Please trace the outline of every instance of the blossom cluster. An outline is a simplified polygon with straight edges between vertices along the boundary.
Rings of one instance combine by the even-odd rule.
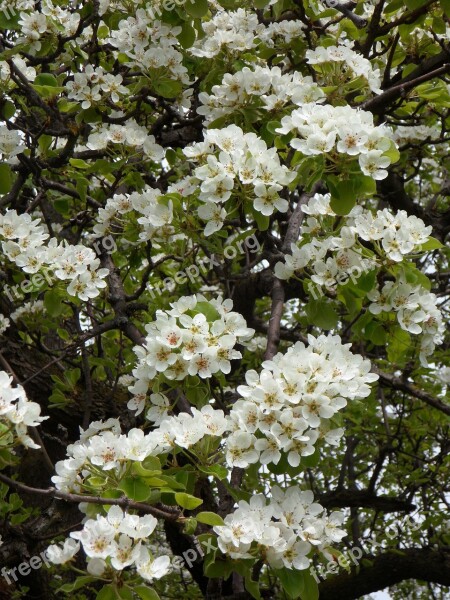
[[[271,215],[275,209],[286,213],[289,203],[277,193],[295,178],[295,173],[289,170],[286,166],[281,164],[276,148],[267,149],[267,144],[254,133],[244,133],[241,128],[234,124],[222,129],[211,129],[206,131],[204,141],[185,148],[183,152],[191,161],[203,163],[195,169],[193,176],[200,184],[199,199],[206,203],[206,210],[199,210],[199,216],[206,221],[215,220],[215,226],[208,229],[208,235],[220,229],[227,214],[224,208],[220,213],[218,219],[215,218],[217,208],[216,204],[224,203],[231,197],[235,186],[239,186],[240,192],[251,196],[254,209],[266,216]]]
[[[66,89],[68,92],[68,98],[76,100],[81,102],[81,108],[86,109],[99,102],[106,95],[115,103],[119,102],[120,97],[129,93],[129,89],[122,84],[122,76],[109,73],[105,73],[102,67],[93,67],[91,64],[85,65],[84,72],[74,74],[73,79],[66,83]]]
[[[115,54],[124,54],[130,59],[125,63],[127,66],[147,69],[165,69],[172,80],[177,80],[188,85],[189,81],[187,69],[182,63],[184,57],[175,47],[178,43],[177,35],[181,33],[181,27],[174,27],[155,19],[150,6],[137,9],[134,15],[120,21],[117,30],[110,31],[110,36],[104,41],[116,48]]]
[[[253,48],[262,43],[269,47],[274,47],[284,43],[289,44],[293,39],[297,39],[302,35],[306,25],[301,20],[282,20],[266,24],[260,23],[257,15],[244,9],[240,8],[235,11],[228,11],[220,10],[208,21],[202,22],[202,28],[206,35],[196,42],[188,51],[195,56],[209,58],[213,58],[223,51],[229,54],[234,55]]]
[[[379,266],[379,262],[392,261],[399,264],[408,256],[421,251],[422,247],[429,239],[432,229],[420,219],[401,210],[394,214],[388,209],[378,210],[375,215],[369,210],[356,205],[347,216],[338,237],[331,236],[323,238],[315,237],[323,232],[323,219],[335,216],[329,204],[331,195],[315,194],[303,209],[308,216],[306,222],[301,227],[301,234],[312,236],[310,241],[300,240],[291,246],[291,254],[285,256],[285,261],[276,263],[274,271],[277,278],[286,280],[301,272],[307,274],[316,285],[331,288],[342,282],[342,275],[352,273],[352,268],[360,274]],[[371,303],[369,309],[374,315],[395,310],[400,327],[413,334],[422,334],[420,360],[425,364],[425,357],[433,352],[435,344],[441,342],[444,329],[442,315],[437,305],[436,296],[420,285],[412,286],[401,280],[387,282],[380,292],[378,285],[366,294]],[[379,258],[363,256],[364,247],[358,242],[358,238],[373,245]]]
[[[302,271],[307,272],[313,282],[319,286],[333,287],[348,279],[348,273],[352,274],[354,268],[357,273],[368,272],[377,266],[376,260],[372,258],[367,258],[362,255],[360,248],[352,248],[356,243],[356,239],[349,227],[343,227],[341,231],[342,238],[332,236],[322,239],[313,237],[310,242],[306,242],[299,246],[295,244],[291,244],[291,254],[286,254],[284,263],[276,263],[274,273],[280,279],[289,279],[296,273]],[[331,256],[326,256],[331,252]]]
[[[343,429],[330,429],[330,419],[352,399],[367,397],[370,393],[369,384],[377,380],[378,376],[370,372],[370,362],[350,351],[350,344],[343,345],[339,336],[320,336],[316,338],[309,334],[307,348],[301,341],[290,347],[285,354],[279,353],[271,360],[263,362],[261,373],[251,370],[246,373],[246,384],[236,388],[243,399],[237,401],[230,412],[233,432],[226,441],[226,458],[229,465],[245,468],[250,464],[258,462],[278,464],[283,452],[291,466],[295,467],[300,464],[302,456],[313,455],[314,443],[322,436],[327,442],[336,445],[343,434]]]
[[[165,155],[165,151],[159,144],[155,143],[155,137],[148,133],[148,128],[138,125],[134,119],[129,119],[126,125],[114,124],[103,124],[93,127],[93,131],[89,135],[86,147],[91,150],[97,150],[106,148],[110,144],[114,144],[122,146],[129,146],[135,149],[142,150],[146,156],[155,162],[161,161]],[[123,116],[123,112],[117,111],[112,115],[114,118]]]
[[[1,335],[9,328],[10,324],[10,320],[0,313],[0,335]]]
[[[31,82],[35,80],[36,76],[36,71],[33,67],[26,64],[25,60],[18,56],[16,56],[11,59],[13,64],[15,68]],[[0,81],[2,86],[8,83],[13,84],[10,79],[11,75],[11,70],[9,64],[5,61],[0,61]]]
[[[66,492],[81,492],[90,476],[97,473],[99,468],[106,473],[111,471],[118,480],[123,476],[131,462],[141,462],[150,456],[156,456],[171,451],[176,447],[188,449],[192,447],[206,436],[221,437],[229,428],[229,422],[223,411],[213,409],[210,405],[206,405],[200,410],[193,408],[191,414],[182,412],[176,416],[168,416],[167,412],[159,411],[158,420],[159,425],[146,434],[140,429],[131,429],[126,435],[121,433],[119,420],[111,418],[104,422],[100,421],[91,423],[87,430],[81,432],[80,440],[66,447],[68,458],[57,463],[55,467],[56,473],[52,478],[56,488]],[[164,409],[169,408],[167,404]]]
[[[11,321],[18,323],[24,318],[32,315],[36,316],[41,316],[45,311],[44,301],[39,300],[32,301],[26,302],[19,306],[12,312],[10,314],[8,319],[2,314],[0,312],[0,335],[6,331],[10,327]]]
[[[365,257],[361,254],[362,248],[358,243],[358,238],[368,242],[374,242],[380,256],[399,263],[407,256],[415,252],[420,252],[422,246],[429,238],[432,227],[425,225],[421,219],[413,215],[409,216],[405,211],[399,211],[395,214],[387,209],[377,211],[376,215],[360,206],[355,207],[347,216],[339,236],[332,236],[321,239],[315,236],[322,232],[322,219],[326,216],[335,216],[329,205],[330,195],[316,194],[302,210],[309,215],[300,233],[312,235],[311,241],[302,243],[302,237],[297,244],[292,244],[291,249],[292,254],[286,255],[284,263],[280,262],[275,265],[275,275],[281,279],[289,279],[295,273],[308,267],[312,273],[311,278],[318,286],[332,281],[339,282],[342,274],[350,271],[354,267],[358,267],[361,272],[369,270],[377,265],[377,260]],[[331,252],[336,253],[331,256],[326,255]]]
[[[197,110],[198,114],[204,115],[207,122],[232,113],[249,105],[255,107],[255,101],[259,99],[257,106],[261,106],[264,110],[271,111],[282,109],[286,104],[293,103],[297,105],[315,102],[325,97],[324,93],[314,81],[311,76],[304,76],[297,71],[290,73],[283,73],[279,67],[256,66],[252,69],[246,67],[234,74],[228,73],[224,75],[221,85],[212,86],[212,93],[200,92],[199,97],[201,105]]]
[[[432,354],[436,344],[442,343],[445,326],[441,312],[438,307],[436,295],[428,291],[421,286],[414,286],[401,279],[397,281],[387,281],[380,290],[378,285],[367,294],[370,301],[369,310],[372,314],[378,315],[384,312],[394,312],[402,329],[416,335],[422,333],[421,341],[420,358],[422,365],[427,366],[426,357]]]
[[[223,47],[230,53],[236,53],[253,48],[255,45],[255,37],[264,32],[265,26],[259,23],[257,15],[241,8],[235,11],[219,11],[208,21],[202,23],[202,28],[206,36],[195,43],[189,50],[191,54],[200,57],[212,58],[218,55],[221,51]]]
[[[354,208],[347,217],[340,231],[338,236],[320,237],[326,230],[324,219],[336,216],[330,206],[330,194],[315,194],[302,209],[307,217],[303,222],[300,229],[301,236],[296,244],[291,245],[291,254],[286,254],[283,262],[276,263],[274,270],[275,274],[279,279],[286,280],[302,271],[308,274],[313,282],[319,286],[333,287],[347,279],[353,268],[359,272],[366,272],[378,266],[375,258],[362,255],[362,249],[357,242],[357,229],[353,227],[353,216],[360,213],[363,209],[359,206]],[[307,237],[311,240],[306,241]]]
[[[404,144],[410,142],[414,142],[423,141],[429,139],[434,140],[439,139],[441,132],[439,126],[432,126],[432,127],[424,125],[408,126],[399,125],[394,129],[393,138],[397,144]]]
[[[116,419],[111,418],[106,421],[92,422],[86,431],[81,431],[80,440],[67,446],[68,459],[58,462],[55,466],[56,475],[51,478],[56,488],[68,492],[81,492],[85,481],[100,468],[104,471],[114,471],[119,479],[125,472],[127,462],[132,461],[141,462],[149,456],[153,455],[158,442],[155,436],[151,438],[145,435],[141,429],[132,429],[125,435],[121,434],[120,422]]]
[[[387,257],[392,261],[401,262],[405,256],[414,252],[420,252],[422,245],[428,240],[432,230],[432,226],[426,226],[422,220],[414,215],[408,215],[405,211],[401,210],[394,214],[388,209],[378,210],[375,216],[369,210],[361,210],[354,220],[353,230],[362,240],[379,242]]]
[[[59,6],[55,6],[51,0],[42,0],[40,12],[37,12],[35,2],[30,2],[31,6],[25,8],[30,13],[23,11],[20,14],[20,19],[18,23],[20,31],[16,44],[28,44],[30,52],[37,52],[42,48],[41,40],[45,35],[51,33],[56,34],[73,35],[77,30],[80,20],[80,14],[75,11],[72,12]]]
[[[10,130],[3,126],[0,132],[0,155],[11,164],[17,162],[17,155],[25,150],[25,146],[21,134],[15,130]]]
[[[79,550],[81,544],[88,559],[87,572],[100,578],[108,567],[121,571],[128,567],[134,567],[138,575],[150,582],[163,576],[169,572],[170,559],[167,555],[153,559],[150,549],[146,543],[156,527],[157,519],[151,515],[140,516],[124,512],[119,506],[111,506],[106,516],[98,515],[96,519],[87,519],[81,531],[72,532],[62,547],[58,545],[51,545],[47,550],[48,559],[54,564],[64,564],[72,559]]]
[[[42,314],[45,310],[44,302],[41,300],[37,300],[33,301],[27,302],[20,306],[10,314],[10,319],[16,323],[20,321],[24,316]]]
[[[275,485],[269,492],[269,503],[265,495],[259,494],[252,497],[249,502],[240,501],[236,510],[224,518],[224,525],[213,527],[218,537],[218,547],[224,553],[235,559],[253,558],[252,552],[256,547],[263,548],[263,553],[268,563],[274,568],[284,568],[302,570],[308,568],[311,562],[308,556],[313,550],[317,552],[326,552],[328,547],[336,542],[340,542],[347,532],[339,528],[345,518],[342,512],[334,512],[327,516],[322,506],[314,501],[314,497],[311,491],[302,491],[298,486],[290,487],[284,491]]]
[[[161,372],[167,379],[181,380],[190,375],[197,375],[202,379],[211,377],[214,373],[221,372],[227,374],[231,371],[231,361],[242,357],[241,353],[234,349],[235,345],[252,337],[254,330],[247,327],[245,320],[239,313],[231,311],[233,301],[220,298],[208,301],[201,294],[194,296],[185,296],[171,304],[172,309],[167,311],[158,310],[154,321],[146,325],[147,335],[143,346],[136,346],[134,350],[138,358],[138,363],[133,372],[137,382],[129,389],[135,395],[134,402],[136,406],[142,407],[150,382]]]
[[[136,210],[142,216],[138,217],[137,221],[141,228],[138,238],[142,241],[157,238],[160,232],[160,228],[166,228],[172,221],[173,216],[172,205],[170,201],[166,204],[159,201],[162,196],[161,192],[157,189],[146,187],[141,193],[137,192],[133,192],[130,194],[117,194],[107,200],[105,207],[98,209],[97,222],[93,229],[96,236],[104,236],[115,230],[119,230],[123,225],[123,221],[122,216]]]
[[[34,219],[27,213],[19,214],[14,210],[8,210],[4,215],[0,215],[0,236],[7,240],[1,242],[3,252],[9,260],[13,262],[26,273],[34,274],[46,267],[52,269],[57,279],[70,282],[66,291],[72,296],[77,296],[83,300],[87,300],[98,296],[101,289],[107,285],[104,279],[108,273],[108,269],[99,268],[100,262],[93,250],[82,245],[67,245],[57,242],[56,238],[52,238],[45,247],[44,242],[50,236],[40,224],[40,219]]]
[[[13,426],[19,442],[27,447],[36,449],[40,447],[27,435],[27,427],[35,427],[48,417],[40,416],[40,408],[39,404],[28,400],[24,389],[20,384],[12,388],[12,382],[13,378],[4,371],[0,371],[0,421],[2,436]]]
[[[276,129],[277,133],[286,134],[293,132],[294,136],[290,142],[291,147],[306,155],[330,155],[334,153],[358,156],[359,166],[364,174],[373,178],[381,180],[387,177],[386,167],[390,165],[391,159],[383,153],[390,149],[392,141],[392,131],[385,125],[374,126],[372,113],[347,106],[334,106],[327,104],[308,103],[295,110],[289,115],[282,118],[280,128]]]
[[[207,436],[222,437],[225,432],[229,431],[230,425],[229,420],[220,409],[213,409],[211,405],[207,404],[199,410],[194,407],[191,408],[191,414],[182,412],[175,416],[168,416],[166,412],[162,413],[161,406],[168,409],[168,403],[166,398],[166,403],[158,405],[155,403],[147,414],[147,418],[151,420],[155,419],[155,424],[159,422],[159,427],[148,434],[150,438],[156,440],[156,447],[163,451],[167,451],[172,450],[176,447],[187,449],[192,447]]]
[[[353,50],[348,45],[336,46],[334,45],[325,47],[321,46],[313,50],[307,50],[305,54],[308,64],[320,64],[330,62],[344,63],[343,67],[351,70],[355,76],[361,76],[366,79],[371,90],[378,94],[382,92],[381,87],[380,69],[373,69],[370,61]]]

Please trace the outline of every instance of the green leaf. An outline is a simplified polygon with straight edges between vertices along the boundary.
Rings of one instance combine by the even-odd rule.
[[[10,190],[12,186],[12,174],[10,166],[8,164],[2,163],[0,166],[0,194],[7,194]]]
[[[227,115],[223,115],[208,124],[208,129],[214,129],[218,128],[219,129],[224,127],[228,122],[231,116]]]
[[[295,599],[300,598],[300,588],[303,587],[303,581],[302,572],[292,569],[282,568],[284,569],[275,570],[275,574],[279,579],[283,588],[283,589],[290,598]]]
[[[450,0],[440,0],[440,4],[442,9],[447,17],[450,18]]]
[[[393,163],[397,163],[400,158],[400,153],[397,148],[396,144],[391,139],[390,144],[390,148],[383,153],[383,156],[385,156],[389,158],[392,164]]]
[[[152,82],[153,88],[157,94],[165,98],[173,99],[180,95],[182,89],[182,85],[179,81],[175,81],[171,79],[167,78],[160,78]]]
[[[34,84],[42,86],[47,86],[56,87],[58,84],[57,80],[54,76],[54,75],[47,73],[42,73],[38,75],[37,75],[34,81]]]
[[[160,600],[159,596],[155,590],[147,587],[141,586],[139,586],[134,588],[134,590],[142,600]]]
[[[115,600],[117,599],[115,587],[111,584],[104,586],[98,593],[96,597],[96,600]]]
[[[102,121],[102,115],[92,106],[86,109],[79,111],[75,118],[75,119],[78,124],[83,123],[96,123]]]
[[[69,593],[81,588],[95,580],[97,578],[90,576],[78,576],[74,582],[65,584],[59,588],[58,588],[57,592],[62,592]]]
[[[69,164],[79,169],[86,169],[90,167],[91,165],[85,161],[81,159],[70,158],[69,160]]]
[[[197,303],[193,312],[197,314],[200,313],[206,317],[207,321],[211,323],[221,318],[218,312],[209,302],[205,301],[201,301]]]
[[[144,468],[149,470],[152,471],[160,471],[161,469],[161,462],[159,458],[157,457],[152,456],[148,456],[140,463]]]
[[[371,291],[374,286],[376,278],[377,272],[376,268],[369,272],[365,272],[356,280],[355,285],[361,290],[367,292]]]
[[[303,587],[301,590],[300,595],[302,600],[319,600],[319,591],[317,582],[309,571],[310,570],[306,570],[302,571],[303,577]]]
[[[186,49],[191,47],[195,43],[196,37],[196,30],[189,21],[185,21],[182,26],[182,31],[178,34],[177,38],[181,46]]]
[[[281,126],[281,122],[279,121],[271,121],[267,123],[266,127],[269,132],[274,135],[276,135],[277,134],[276,129],[280,128]]]
[[[175,477],[165,475],[161,475],[158,477],[153,477],[147,480],[150,486],[155,487],[164,487],[170,490],[185,490],[185,485],[177,480]]]
[[[228,579],[233,571],[233,563],[229,560],[215,560],[215,554],[212,554],[210,560],[206,559],[204,563],[204,572],[207,577],[212,578],[219,578]]]
[[[196,515],[196,519],[200,522],[208,525],[215,526],[219,526],[224,525],[224,521],[220,516],[213,512],[204,511],[206,512],[201,512]]]
[[[308,570],[304,570],[300,571],[295,569],[290,569],[284,568],[279,570],[275,570],[275,573],[279,578],[285,592],[294,600],[298,598],[302,600],[318,600],[319,596],[318,586],[315,580]]]
[[[313,468],[317,466],[319,462],[320,457],[320,453],[318,449],[316,449],[314,453],[312,455],[308,456],[302,456],[301,459],[301,463],[302,467]]]
[[[192,510],[199,506],[203,503],[203,500],[189,494],[183,492],[179,492],[175,494],[175,499],[178,505],[188,510]]]
[[[445,34],[446,32],[446,24],[444,20],[440,16],[438,17],[434,17],[432,23],[432,30],[437,34]]]
[[[269,0],[254,0],[254,4],[256,8],[261,9],[265,8],[268,4],[269,2]]]
[[[207,14],[208,10],[208,0],[189,0],[185,3],[184,7],[188,14],[196,18],[200,18]]]
[[[245,579],[244,581],[245,585],[245,589],[250,593],[255,600],[259,600],[261,597],[259,586],[259,584],[257,581],[253,581],[251,577],[251,573],[250,572],[245,575]]]
[[[156,476],[161,474],[161,470],[160,465],[158,460],[157,468],[153,469],[146,468],[139,462],[134,462],[132,466],[132,472],[140,477],[147,477],[147,478]]]
[[[45,155],[46,155],[53,141],[53,137],[48,135],[41,135],[39,138],[39,147],[43,153]]]
[[[188,535],[192,535],[194,534],[197,527],[197,520],[194,518],[188,518],[183,524],[183,529],[184,533]]]
[[[9,30],[16,30],[21,28],[18,24],[20,18],[20,13],[18,9],[16,10],[8,9],[8,5],[4,6],[4,8],[0,12],[0,29]],[[13,50],[15,55],[19,51],[16,45]],[[2,58],[5,59],[7,58],[2,52]]]
[[[64,309],[59,292],[56,290],[48,290],[44,296],[44,306],[46,310],[50,317],[58,317],[62,313]]]
[[[444,246],[440,241],[433,237],[431,237],[424,243],[419,246],[420,251],[429,251],[443,248]]]
[[[79,368],[73,368],[75,369],[66,370],[64,375],[66,379],[69,383],[72,389],[75,387],[81,376],[81,369]]]
[[[427,2],[427,0],[405,0],[405,3],[408,9],[413,10],[425,5]]]
[[[128,585],[122,585],[124,586],[118,588],[118,593],[120,598],[124,600],[133,600],[134,598],[133,593],[131,589]]]
[[[254,208],[252,211],[254,218],[259,230],[262,231],[266,231],[269,227],[270,221],[270,217],[262,214]]]
[[[228,470],[223,466],[216,464],[215,465],[205,466],[199,466],[198,469],[202,472],[208,475],[214,476],[220,480],[225,480],[228,474]]]
[[[47,99],[52,98],[65,91],[65,88],[60,86],[48,85],[43,86],[43,85],[32,84],[32,86],[37,93],[43,98]]]
[[[126,494],[128,498],[138,501],[142,501],[146,500],[149,496],[151,491],[150,487],[143,479],[134,477],[126,477],[119,483],[118,488]]]
[[[352,180],[341,180],[334,176],[327,176],[326,182],[330,190],[331,196],[330,206],[337,215],[344,216],[348,214],[355,205],[357,197],[356,195],[355,186],[352,182]]]
[[[306,315],[309,323],[317,326],[326,330],[333,329],[337,324],[339,317],[332,305],[326,299],[321,299],[317,300],[310,300],[305,306]]]
[[[406,280],[406,282],[415,285],[419,285],[423,287],[429,291],[431,290],[431,282],[425,274],[416,267],[414,263],[404,261],[401,265],[399,272],[400,276]]]
[[[386,337],[386,332],[383,326],[375,321],[371,321],[365,328],[365,332],[364,337],[375,345],[384,346],[386,343],[387,335]]]
[[[15,113],[16,109],[14,103],[9,100],[6,100],[2,105],[1,111],[2,117],[6,120],[10,119]]]
[[[68,197],[59,197],[61,198],[56,198],[53,202],[53,204],[54,208],[64,216],[68,215],[70,205]]]
[[[388,338],[387,349],[388,360],[392,363],[399,365],[404,364],[405,356],[411,344],[411,337],[409,333],[401,328],[400,325],[396,325],[391,331]]]

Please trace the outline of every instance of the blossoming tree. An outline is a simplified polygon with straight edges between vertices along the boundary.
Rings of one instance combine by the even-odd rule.
[[[153,600],[160,598],[350,600],[388,587],[395,600],[445,598],[450,584],[449,483],[448,323],[450,254],[445,245],[450,229],[449,138],[450,124],[450,5],[449,0],[359,1],[247,0],[93,0],[89,2],[2,0],[0,4],[0,343],[0,597]]]

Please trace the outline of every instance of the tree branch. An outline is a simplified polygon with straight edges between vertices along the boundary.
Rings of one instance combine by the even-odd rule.
[[[388,551],[376,557],[367,555],[363,558],[373,561],[369,567],[366,563],[361,563],[349,573],[344,573],[328,578],[319,585],[320,600],[355,600],[363,596],[377,591],[411,578],[446,586],[450,585],[450,553],[448,549],[434,550],[427,548],[413,548],[400,551]]]
[[[68,502],[79,503],[83,502],[92,504],[109,505],[116,505],[121,507],[134,509],[152,515],[157,518],[161,518],[170,521],[177,521],[180,515],[179,511],[171,513],[144,503],[133,501],[126,497],[116,498],[107,498],[96,496],[86,496],[78,494],[66,493],[51,487],[47,489],[34,488],[16,481],[0,473],[0,480],[12,488],[27,494],[37,495],[50,497]]]
[[[382,114],[388,105],[402,96],[409,90],[424,82],[444,74],[450,72],[450,64],[445,64],[445,65],[432,71],[416,77],[412,79],[410,75],[400,83],[390,88],[381,94],[370,99],[369,99],[357,107],[375,114]],[[446,60],[449,60],[449,56],[447,52]]]
[[[325,508],[343,508],[347,507],[364,508],[369,508],[386,513],[391,512],[410,512],[416,508],[414,505],[407,501],[393,497],[385,496],[378,496],[365,490],[355,490],[338,490],[318,496],[317,501]]]
[[[394,375],[386,373],[380,370],[376,366],[372,366],[372,372],[376,373],[380,376],[380,381],[393,388],[406,393],[409,395],[421,400],[428,405],[442,412],[447,415],[450,415],[450,405],[444,403],[430,394],[424,391]]]

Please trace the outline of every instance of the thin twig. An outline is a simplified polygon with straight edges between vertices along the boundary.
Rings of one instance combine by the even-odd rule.
[[[29,494],[51,497],[57,499],[75,503],[85,503],[105,505],[115,505],[124,508],[129,508],[150,514],[157,518],[161,518],[170,521],[177,521],[180,515],[179,512],[170,513],[153,506],[143,503],[134,501],[124,496],[120,498],[107,498],[96,496],[86,496],[78,494],[66,493],[51,487],[47,489],[35,488],[16,481],[0,473],[0,481],[17,490]]]

